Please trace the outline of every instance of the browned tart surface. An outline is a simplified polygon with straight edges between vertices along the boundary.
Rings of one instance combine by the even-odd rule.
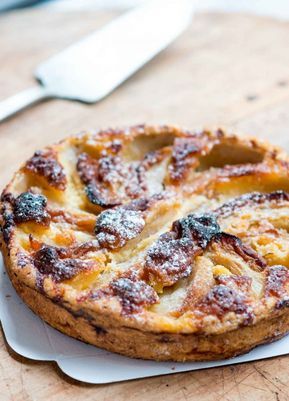
[[[1,207],[2,250],[9,275],[17,291],[31,308],[50,324],[65,333],[95,345],[130,356],[160,360],[200,360],[230,357],[247,351],[257,345],[285,335],[289,328],[289,161],[283,152],[267,144],[226,134],[222,130],[195,132],[168,126],[136,126],[122,130],[108,130],[74,136],[34,154],[19,170],[2,194]]]

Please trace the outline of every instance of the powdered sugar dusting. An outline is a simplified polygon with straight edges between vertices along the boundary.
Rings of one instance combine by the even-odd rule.
[[[253,310],[252,306],[248,303],[248,299],[245,294],[235,289],[225,285],[220,284],[213,287],[197,307],[198,309],[206,314],[215,315],[221,318],[228,312],[233,312],[244,316],[243,324],[250,324],[254,317]]]
[[[259,205],[267,202],[271,202],[280,203],[289,201],[289,194],[283,191],[276,191],[271,193],[265,194],[257,192],[253,192],[246,194],[240,196],[222,205],[222,206],[215,210],[216,215],[219,215],[223,217],[228,217],[237,210],[242,208],[245,206]]]
[[[46,209],[47,203],[47,199],[42,195],[38,194],[34,194],[30,192],[24,192],[17,197],[14,202],[14,219],[16,223],[20,223],[25,222],[34,221],[39,224],[42,224],[48,226],[50,221],[50,216]]]
[[[151,281],[156,281],[168,286],[174,284],[178,279],[186,277],[191,273],[191,261],[197,250],[193,245],[189,239],[174,239],[174,235],[171,233],[166,233],[160,237],[158,241],[149,249],[146,258],[145,267],[145,271],[148,275]]]
[[[129,278],[119,278],[111,283],[111,288],[114,295],[119,297],[121,303],[123,308],[123,312],[129,313],[133,312],[140,311],[142,307],[154,304],[158,301],[158,297],[154,289],[141,280],[135,281]]]
[[[213,236],[220,232],[220,228],[213,215],[203,214],[205,215],[190,214],[186,218],[175,221],[172,226],[172,231],[161,235],[159,239],[148,251],[146,256],[144,272],[148,277],[151,282],[161,283],[164,286],[170,286],[177,282],[180,278],[184,278],[190,275],[192,268],[193,260],[206,246]]]
[[[286,286],[289,282],[289,273],[288,269],[284,266],[280,265],[276,265],[274,266],[268,267],[266,271],[266,295],[269,296],[274,296],[281,297],[285,295],[287,295]]]
[[[109,249],[115,249],[124,246],[129,240],[134,238],[141,232],[145,225],[145,222],[140,211],[130,210],[120,206],[119,208],[111,209],[101,213],[96,223],[95,230],[96,237],[100,244],[102,246]]]

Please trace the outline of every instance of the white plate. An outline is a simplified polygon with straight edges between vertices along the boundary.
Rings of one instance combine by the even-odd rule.
[[[261,346],[247,354],[233,359],[215,362],[200,362],[196,363],[190,362],[185,363],[157,362],[132,359],[114,354],[80,342],[60,333],[46,324],[29,309],[20,299],[12,286],[3,266],[1,257],[0,264],[0,316],[4,332],[8,343],[13,350],[23,356],[34,360],[55,361],[63,372],[73,378],[83,382],[99,384],[174,373],[227,365],[256,360],[287,354],[289,350],[289,335],[272,344]]]

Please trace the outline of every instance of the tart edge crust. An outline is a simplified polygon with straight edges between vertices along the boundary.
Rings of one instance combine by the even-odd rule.
[[[242,327],[225,333],[213,335],[195,334],[157,333],[122,326],[112,327],[113,322],[107,317],[94,315],[91,319],[87,316],[83,317],[75,313],[61,302],[54,302],[49,298],[32,288],[26,285],[18,279],[17,274],[12,270],[11,263],[6,251],[2,250],[7,272],[16,291],[29,308],[51,326],[61,332],[74,338],[112,352],[126,356],[136,358],[160,361],[175,361],[179,362],[190,361],[205,361],[226,359],[245,354],[257,346],[278,340],[289,332],[289,309],[285,308],[274,312],[269,319],[262,319],[255,325]]]

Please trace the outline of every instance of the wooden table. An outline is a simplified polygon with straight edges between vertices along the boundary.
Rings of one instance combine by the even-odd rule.
[[[37,148],[83,129],[149,122],[154,123],[167,122],[192,127],[223,125],[234,129],[265,138],[289,148],[289,24],[245,15],[211,15],[197,15],[188,31],[172,46],[101,103],[89,106],[78,103],[59,100],[44,103],[0,125],[0,179],[2,188],[15,169]],[[0,401],[48,400],[53,401],[95,400],[99,401],[146,400],[187,400],[210,401],[229,400],[256,401],[289,401],[289,356],[234,366],[106,385],[85,385],[65,377],[53,363],[30,361],[16,355],[1,337],[0,344]],[[33,68],[41,61],[112,18],[114,14],[88,13],[58,13],[34,10],[0,16],[0,98],[11,95],[33,83],[32,74]]]

